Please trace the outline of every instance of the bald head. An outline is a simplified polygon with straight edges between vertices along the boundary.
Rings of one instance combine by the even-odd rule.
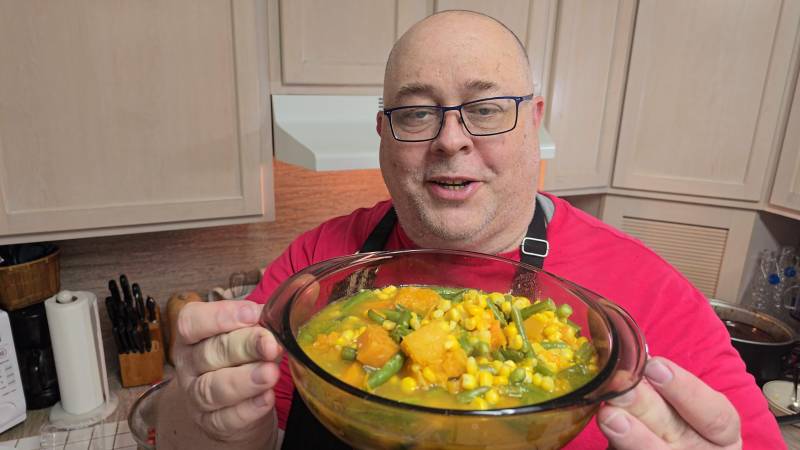
[[[527,93],[532,92],[533,86],[528,57],[522,42],[509,28],[494,18],[477,12],[457,10],[449,10],[432,15],[413,25],[394,45],[387,60],[384,82],[384,102],[388,105],[393,105],[399,99],[395,97],[397,90],[404,88],[403,83],[414,77],[406,68],[413,62],[415,66],[421,64],[429,71],[445,71],[444,67],[452,63],[467,63],[489,58],[503,61],[493,67],[497,71],[503,71],[503,75],[515,78],[523,85],[522,89]],[[487,72],[483,78],[490,79],[494,74]]]

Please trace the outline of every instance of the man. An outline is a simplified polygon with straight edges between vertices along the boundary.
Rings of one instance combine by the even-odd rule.
[[[374,241],[377,224],[396,210],[397,220],[378,245],[389,250],[418,247],[463,249],[520,259],[520,244],[538,218],[544,222],[551,252],[543,260],[544,269],[585,286],[623,305],[643,328],[652,356],[645,369],[645,380],[632,391],[602,407],[596,419],[570,444],[571,448],[742,448],[779,448],[784,446],[778,428],[757,388],[702,295],[666,263],[636,241],[578,211],[560,199],[535,193],[539,161],[537,131],[543,116],[543,99],[530,95],[533,90],[528,61],[521,44],[509,30],[493,19],[472,12],[456,11],[436,14],[415,25],[395,44],[387,64],[384,88],[385,111],[377,114],[381,169],[392,200],[330,221],[299,237],[268,269],[252,299],[264,303],[273,289],[291,274],[315,262],[365,249],[365,241]],[[167,396],[176,412],[183,406],[215,448],[269,448],[278,442],[277,421],[285,429],[287,447],[324,433],[292,395],[291,378],[284,364],[279,370],[280,347],[268,331],[255,326],[261,307],[245,301],[187,305],[180,315],[178,344],[175,351],[179,382]],[[188,436],[177,429],[160,430],[160,443],[187,448]]]

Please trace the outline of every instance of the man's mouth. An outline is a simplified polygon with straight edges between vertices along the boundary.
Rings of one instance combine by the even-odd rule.
[[[450,190],[459,190],[465,188],[473,182],[472,180],[431,180],[431,182],[443,188]]]

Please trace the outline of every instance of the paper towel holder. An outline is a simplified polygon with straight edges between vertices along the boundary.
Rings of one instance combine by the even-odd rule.
[[[50,423],[65,430],[84,428],[101,422],[115,412],[119,402],[118,397],[109,389],[99,316],[96,296],[87,292],[80,293],[63,290],[53,297],[54,301],[61,304],[72,303],[77,299],[76,294],[87,294],[90,304],[90,312],[94,342],[98,360],[98,367],[104,401],[101,405],[90,411],[80,414],[73,414],[66,411],[59,400],[50,410],[49,419]]]

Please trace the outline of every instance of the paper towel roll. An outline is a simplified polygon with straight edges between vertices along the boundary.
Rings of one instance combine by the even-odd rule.
[[[74,291],[64,291],[46,300],[45,307],[53,350],[62,406],[67,413],[76,415],[85,414],[102,405],[104,400],[99,358],[96,337],[99,332],[96,321],[96,296],[90,292]]]

